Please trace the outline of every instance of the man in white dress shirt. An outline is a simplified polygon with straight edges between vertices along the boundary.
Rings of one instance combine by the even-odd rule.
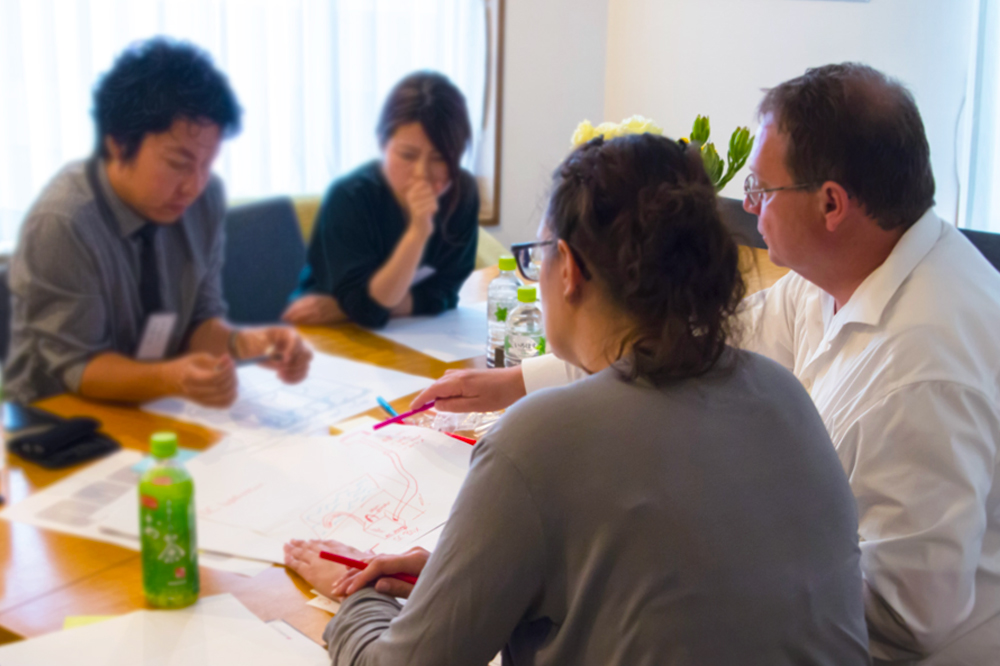
[[[901,84],[866,66],[848,64],[816,68],[769,91],[760,107],[761,125],[750,163],[745,208],[756,215],[772,261],[793,270],[771,288],[747,299],[745,347],[771,357],[793,371],[811,394],[830,433],[857,500],[870,647],[876,663],[916,663],[955,666],[1000,663],[1000,483],[995,484],[1000,442],[1000,275],[956,229],[933,213],[934,184],[924,128],[912,96]],[[581,371],[544,356],[513,370],[456,372],[439,381],[414,402],[437,398],[439,409],[496,409],[528,392],[570,381]]]

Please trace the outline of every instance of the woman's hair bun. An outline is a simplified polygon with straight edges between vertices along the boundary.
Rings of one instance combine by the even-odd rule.
[[[715,189],[705,172],[697,149],[661,136],[640,133],[606,141],[599,137],[577,148],[556,171],[546,221],[553,235],[571,246],[635,326],[625,343],[631,350],[627,373],[657,383],[702,374],[715,366],[734,330],[733,317],[745,292],[736,244],[719,217]]]

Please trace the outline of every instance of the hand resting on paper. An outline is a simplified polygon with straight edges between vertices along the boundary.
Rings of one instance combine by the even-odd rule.
[[[344,565],[320,558],[320,551],[332,552],[358,560],[367,561],[374,557],[374,553],[361,551],[334,540],[292,540],[284,545],[284,557],[285,565],[294,571],[319,592],[327,596],[333,596],[331,592],[335,583],[339,583],[351,569]]]
[[[520,366],[510,368],[478,370],[447,370],[445,375],[417,396],[411,404],[414,409],[431,401],[435,401],[435,409],[444,412],[490,412],[505,409],[527,394]]]

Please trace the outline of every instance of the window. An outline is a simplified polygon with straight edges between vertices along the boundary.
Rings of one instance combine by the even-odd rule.
[[[217,66],[227,74],[244,110],[242,133],[226,143],[214,169],[224,180],[230,200],[282,194],[322,194],[335,177],[378,155],[374,130],[381,104],[392,85],[413,69],[435,69],[449,76],[465,94],[474,126],[473,145],[463,164],[480,178],[486,215],[492,211],[496,115],[496,0],[0,0],[0,87],[4,92],[0,112],[0,246],[12,249],[22,219],[41,189],[65,163],[90,156],[94,143],[91,115],[91,88],[121,50],[134,41],[161,34],[191,41],[212,54]]]
[[[978,17],[974,75],[971,82],[971,136],[959,142],[968,146],[968,163],[967,191],[961,203],[960,225],[971,229],[1000,233],[1000,135],[997,115],[1000,110],[1000,28],[1000,9],[996,0],[980,0]]]

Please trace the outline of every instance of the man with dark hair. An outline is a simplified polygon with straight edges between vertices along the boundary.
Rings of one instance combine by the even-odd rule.
[[[790,368],[812,395],[835,445],[857,500],[870,648],[876,663],[993,664],[1000,656],[1000,489],[998,469],[1000,436],[1000,275],[954,227],[933,212],[934,183],[923,125],[911,94],[900,84],[866,65],[846,64],[816,68],[769,91],[760,107],[761,124],[749,165],[744,207],[756,215],[772,261],[793,270],[768,290],[748,298],[744,313],[749,333],[744,345]],[[496,410],[535,390],[575,380],[580,371],[548,356],[526,360],[522,368],[453,372],[418,396],[414,403],[436,400],[438,409],[461,411]]]
[[[286,382],[300,381],[308,371],[311,353],[294,330],[286,327],[234,329],[224,321],[226,308],[221,291],[225,202],[221,182],[209,172],[223,139],[238,132],[241,111],[225,77],[214,68],[208,56],[193,46],[157,38],[125,50],[94,91],[95,154],[89,161],[67,165],[44,190],[23,223],[19,245],[11,263],[12,334],[10,355],[4,372],[9,397],[25,403],[68,390],[90,398],[127,402],[143,402],[166,396],[180,396],[208,406],[227,406],[236,399],[236,360],[263,356]]]
[[[747,304],[759,323],[748,345],[792,369],[811,394],[829,430],[857,500],[871,652],[877,662],[921,660],[929,664],[993,664],[1000,654],[1000,485],[995,483],[1000,435],[1000,276],[959,231],[932,212],[934,184],[923,125],[913,97],[902,85],[865,65],[845,64],[818,68],[768,91],[760,107],[761,127],[749,164],[745,208],[756,215],[772,261],[794,271]]]

